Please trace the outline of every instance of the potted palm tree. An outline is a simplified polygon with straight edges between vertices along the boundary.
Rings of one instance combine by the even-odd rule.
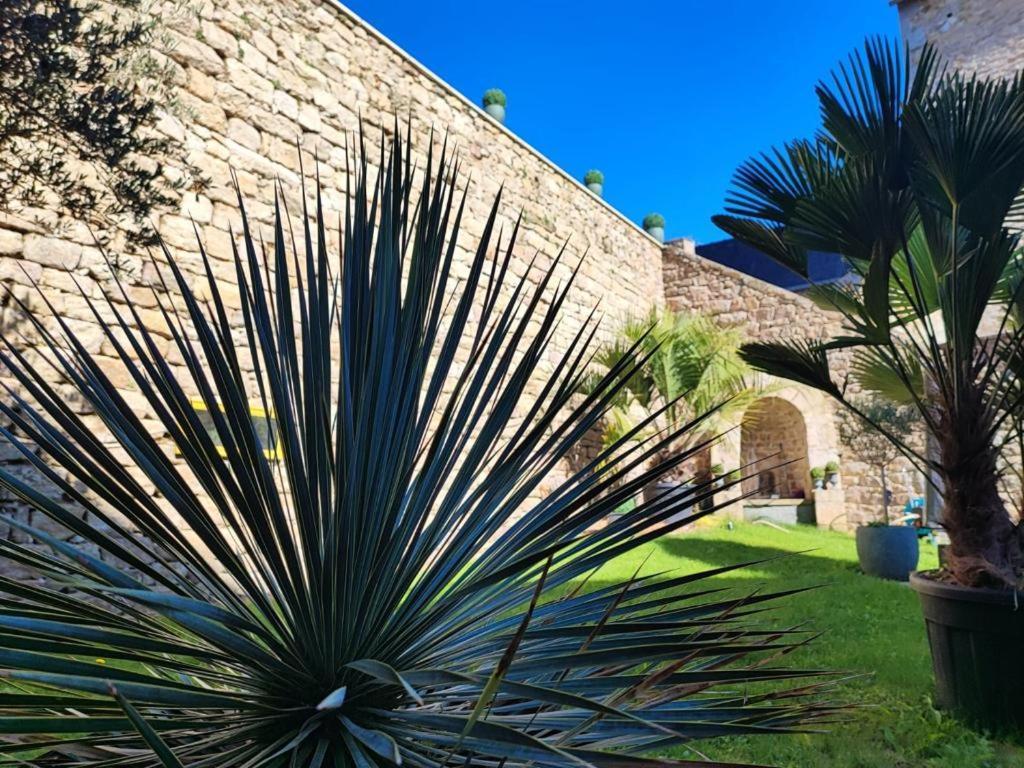
[[[483,110],[498,122],[503,124],[505,122],[507,99],[505,94],[502,90],[495,88],[485,90],[482,100]]]
[[[665,234],[664,230],[665,224],[665,219],[660,213],[651,213],[644,217],[643,222],[643,229],[660,243],[663,243]]]
[[[890,514],[891,494],[888,475],[891,465],[902,456],[898,447],[886,437],[886,433],[905,435],[913,434],[919,429],[920,423],[916,409],[877,397],[862,397],[854,401],[861,416],[845,410],[840,416],[839,427],[841,442],[855,455],[875,469],[881,497],[881,515],[856,529],[856,545],[861,570],[869,575],[892,580],[907,581],[911,572],[917,568],[919,557],[919,546],[916,528],[899,521],[894,525]]]
[[[921,470],[942,497],[942,518],[951,540],[945,571],[913,574],[911,584],[921,598],[932,649],[938,701],[990,726],[1024,727],[1024,708],[1009,705],[1024,687],[1024,659],[1019,652],[1024,633],[1024,611],[1018,610],[1024,553],[1024,536],[999,493],[1008,447],[1020,432],[1024,385],[1024,301],[1019,226],[1014,223],[1024,186],[1024,79],[994,80],[952,72],[938,66],[934,51],[926,47],[914,68],[899,46],[873,41],[818,88],[823,124],[815,138],[793,142],[741,166],[724,215],[715,218],[720,227],[809,280],[808,254],[813,251],[841,253],[862,281],[860,288],[836,284],[812,286],[808,295],[843,318],[845,327],[838,337],[746,345],[743,357],[756,368],[824,391],[861,417],[867,417],[832,373],[842,357],[852,357],[851,375],[866,389],[916,409],[928,436],[924,442],[875,424]]]
[[[584,177],[584,182],[588,189],[596,195],[600,197],[603,193],[603,188],[604,176],[602,172],[596,169],[592,169],[587,171]]]

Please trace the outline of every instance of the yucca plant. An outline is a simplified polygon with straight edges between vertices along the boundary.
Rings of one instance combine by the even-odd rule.
[[[713,736],[788,731],[831,716],[814,683],[764,683],[807,676],[774,660],[806,640],[794,630],[767,627],[753,618],[774,595],[725,596],[703,585],[710,573],[661,579],[643,573],[623,583],[585,582],[603,563],[669,531],[671,518],[707,492],[654,501],[614,518],[608,515],[684,454],[620,483],[623,473],[642,465],[671,435],[595,460],[541,494],[541,484],[580,437],[599,420],[634,368],[616,365],[588,397],[577,395],[596,325],[588,322],[558,348],[559,313],[572,287],[571,277],[556,287],[562,256],[548,271],[510,278],[517,231],[495,238],[497,199],[463,278],[456,280],[456,244],[465,201],[456,194],[456,162],[428,157],[421,184],[397,131],[373,180],[365,150],[356,151],[336,254],[329,246],[319,194],[296,239],[280,202],[267,240],[252,231],[240,199],[241,240],[233,255],[240,307],[231,307],[203,250],[198,282],[167,252],[154,260],[164,278],[153,292],[188,375],[174,371],[116,280],[102,301],[83,296],[161,428],[150,430],[64,320],[23,308],[45,351],[37,365],[8,337],[0,358],[17,383],[0,407],[12,426],[1,430],[61,495],[45,495],[1,468],[0,485],[82,542],[73,544],[8,515],[3,518],[51,551],[3,540],[3,557],[36,570],[42,585],[0,578],[0,750],[34,765],[243,767],[506,766],[616,766],[660,764],[636,754]],[[99,432],[70,406],[56,380],[68,382],[106,427]],[[254,403],[273,418],[274,451],[262,444],[249,410]],[[701,415],[681,430],[700,429]]]
[[[964,586],[1018,586],[1024,566],[1024,539],[999,493],[1006,448],[1018,442],[1023,399],[1019,382],[1024,358],[1020,232],[1024,182],[1024,77],[998,81],[944,70],[928,48],[913,69],[905,51],[876,39],[818,87],[823,126],[815,139],[794,142],[745,164],[738,172],[726,215],[715,218],[720,227],[808,279],[808,254],[814,251],[841,253],[862,278],[862,286],[817,285],[807,293],[842,316],[846,326],[838,338],[748,345],[743,352],[755,368],[823,390],[863,416],[841,378],[829,369],[840,355],[853,355],[852,372],[863,388],[917,409],[930,437],[928,443],[881,428],[943,493],[943,522],[951,537],[950,573]]]

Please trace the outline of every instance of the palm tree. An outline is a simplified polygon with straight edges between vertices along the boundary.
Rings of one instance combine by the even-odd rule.
[[[808,254],[813,250],[841,253],[862,281],[860,286],[817,285],[809,295],[844,318],[845,331],[837,338],[746,345],[743,356],[758,369],[823,390],[856,412],[851,389],[835,373],[842,357],[852,357],[851,377],[861,387],[918,409],[930,439],[924,447],[905,434],[885,433],[940,488],[944,502],[943,519],[951,538],[951,572],[963,585],[1017,584],[1024,561],[1020,532],[999,493],[1002,450],[1016,439],[1022,402],[1019,374],[1024,373],[1024,326],[1019,322],[1022,284],[1018,229],[1013,224],[1024,208],[1024,80],[988,80],[941,69],[932,50],[924,51],[915,69],[898,47],[874,39],[817,88],[823,125],[814,139],[795,141],[741,166],[724,215],[715,218],[720,227],[808,279]]]
[[[714,596],[699,587],[703,575],[656,579],[639,574],[620,583],[583,584],[603,563],[670,530],[695,498],[662,497],[597,526],[649,481],[689,457],[684,454],[623,480],[679,431],[592,461],[543,495],[538,489],[561,459],[601,417],[635,367],[615,366],[588,397],[577,396],[595,326],[587,322],[556,350],[559,313],[573,286],[563,257],[547,270],[510,278],[516,235],[495,244],[496,200],[466,276],[456,281],[453,268],[462,209],[453,161],[428,157],[420,183],[397,130],[374,181],[365,152],[356,152],[336,257],[329,247],[319,195],[295,237],[280,205],[269,238],[257,237],[241,209],[241,243],[234,253],[239,322],[203,251],[198,279],[165,251],[153,292],[183,367],[175,370],[115,276],[103,299],[82,294],[158,426],[144,420],[62,318],[22,307],[44,350],[41,361],[24,354],[9,335],[0,339],[0,361],[17,381],[0,405],[11,426],[0,431],[56,489],[48,495],[0,466],[0,486],[50,520],[45,530],[5,514],[4,519],[50,551],[0,540],[1,557],[36,570],[44,582],[0,581],[0,754],[53,766],[292,768],[487,766],[706,766],[703,761],[666,762],[636,754],[718,735],[787,731],[833,714],[811,681],[765,688],[762,682],[807,676],[772,661],[805,641],[796,630],[773,628],[756,619],[769,595]],[[102,429],[84,420],[54,379],[70,385],[102,422]]]
[[[632,435],[632,439],[642,439],[646,433],[636,431],[640,421],[650,422],[651,429],[664,428],[701,418],[703,428],[689,430],[671,446],[669,450],[688,450],[697,442],[720,434],[766,390],[750,383],[753,372],[739,354],[744,335],[739,327],[721,325],[706,315],[667,311],[654,311],[646,316],[627,320],[614,342],[600,349],[595,358],[596,366],[603,374],[625,364],[637,365],[636,373],[625,382],[605,419],[604,442],[606,448]],[[602,375],[595,375],[585,383],[584,391],[591,391]]]

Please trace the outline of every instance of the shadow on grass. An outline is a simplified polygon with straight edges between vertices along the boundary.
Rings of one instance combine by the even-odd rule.
[[[691,536],[672,536],[661,539],[657,545],[665,555],[681,561],[684,566],[686,561],[691,559],[711,567],[719,567],[757,561],[752,567],[770,577],[789,578],[793,575],[827,580],[861,575],[856,563],[844,558],[830,555],[819,549],[799,552],[765,545],[755,546],[737,541]]]

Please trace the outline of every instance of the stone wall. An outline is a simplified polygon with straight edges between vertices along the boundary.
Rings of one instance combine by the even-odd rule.
[[[170,33],[174,42],[167,51],[183,113],[161,115],[157,129],[185,145],[191,162],[203,170],[213,184],[202,195],[185,194],[176,208],[159,211],[155,222],[167,246],[187,275],[200,276],[193,220],[201,229],[222,297],[237,306],[238,296],[231,258],[230,226],[240,231],[230,171],[235,172],[250,215],[269,242],[275,180],[280,180],[290,211],[301,210],[298,142],[308,174],[316,154],[328,220],[337,221],[346,184],[346,149],[362,123],[373,162],[381,131],[390,132],[395,120],[411,117],[415,156],[421,168],[431,141],[438,150],[445,136],[462,161],[462,185],[471,177],[455,274],[466,267],[499,188],[503,188],[499,225],[507,236],[520,211],[524,225],[511,273],[521,276],[536,253],[539,272],[568,243],[562,277],[587,253],[556,338],[555,354],[596,305],[611,318],[659,304],[663,295],[660,245],[623,216],[341,6],[329,0],[200,0]],[[18,298],[39,307],[32,283],[37,283],[84,342],[113,373],[146,424],[159,433],[160,426],[115,360],[74,281],[93,299],[110,280],[106,265],[86,226],[62,218],[56,205],[49,209],[26,209],[0,218],[0,279]],[[111,248],[125,265],[129,295],[146,325],[167,341],[167,330],[146,286],[156,277],[151,264],[126,251],[122,233],[110,232]],[[13,332],[20,319],[12,306],[2,306],[0,316],[5,332]],[[0,446],[0,459],[20,472],[29,469],[9,447]],[[185,375],[180,359],[171,361],[176,372]]]
[[[947,62],[956,68],[989,76],[1012,77],[1024,68],[1024,4],[1017,0],[897,0],[902,35],[915,58],[926,43],[931,42]]]
[[[743,326],[750,339],[764,340],[795,337],[827,336],[841,327],[839,316],[821,309],[807,298],[765,282],[733,269],[702,258],[696,254],[693,241],[679,240],[667,244],[664,255],[664,282],[666,303],[670,308],[698,311],[711,315],[723,324]]]
[[[691,241],[682,240],[667,244],[664,255],[664,278],[666,305],[672,309],[707,313],[723,324],[742,326],[749,340],[808,339],[832,336],[842,328],[840,315],[822,309],[809,299],[698,256]],[[837,404],[819,392],[800,385],[766,380],[762,382],[773,397],[783,399],[798,410],[806,430],[807,463],[784,471],[786,486],[811,488],[808,469],[838,459],[841,465],[841,484],[847,515],[833,524],[842,528],[876,519],[881,513],[881,499],[873,468],[840,443],[837,426]],[[906,501],[923,493],[923,480],[906,461],[901,460],[890,469],[894,503],[901,508]],[[743,457],[753,456],[754,452],[742,446],[742,429],[733,430],[713,453],[713,461],[728,467],[741,465]],[[833,375],[840,381],[845,375],[845,367],[840,357]],[[787,455],[785,445],[795,441],[783,440],[784,448],[780,455]],[[763,469],[766,463],[761,461],[755,469]],[[749,482],[745,490],[753,490]]]

